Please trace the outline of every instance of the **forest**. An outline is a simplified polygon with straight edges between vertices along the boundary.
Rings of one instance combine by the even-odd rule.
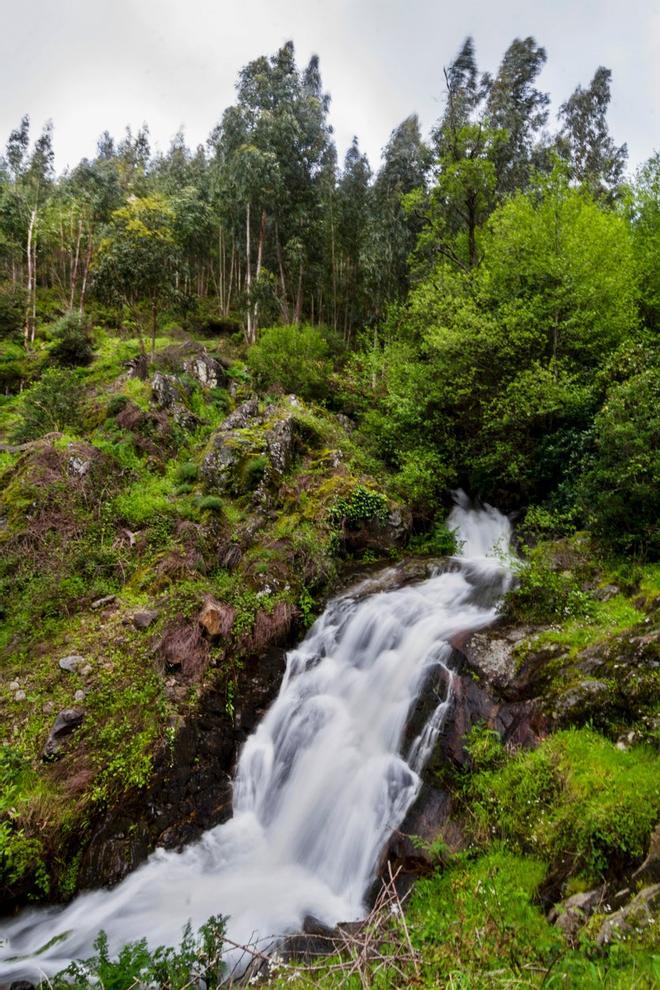
[[[52,123],[35,135],[26,115],[8,135],[0,164],[0,886],[9,913],[31,902],[67,902],[80,890],[120,881],[156,847],[179,848],[228,816],[225,785],[244,741],[280,687],[267,651],[299,642],[335,591],[374,568],[443,559],[460,551],[460,539],[445,520],[456,489],[499,509],[513,522],[513,582],[498,609],[498,624],[511,666],[506,684],[461,643],[474,684],[488,695],[468,716],[450,759],[431,758],[423,783],[451,794],[453,818],[398,859],[420,873],[405,911],[411,931],[384,929],[353,969],[336,955],[310,969],[282,960],[249,979],[264,986],[391,987],[652,987],[658,977],[658,605],[660,601],[660,152],[631,172],[607,125],[613,74],[602,65],[556,109],[539,85],[547,51],[531,37],[515,38],[491,72],[479,67],[474,41],[467,37],[440,80],[443,108],[427,135],[413,113],[393,130],[378,164],[370,164],[356,136],[342,159],[336,146],[317,56],[300,68],[291,41],[240,71],[234,103],[211,122],[207,143],[192,150],[179,130],[166,152],[152,152],[148,124],[117,137],[103,131],[94,156],[56,175]],[[86,966],[73,962],[56,987],[216,987],[224,923],[220,916],[174,950],[137,942],[112,961],[102,934]],[[524,742],[493,711],[526,712]],[[216,804],[190,789],[195,767]],[[608,914],[636,910],[612,929]]]

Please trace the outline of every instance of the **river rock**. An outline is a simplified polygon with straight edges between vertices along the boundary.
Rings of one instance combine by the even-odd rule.
[[[71,673],[75,673],[78,672],[78,667],[85,662],[84,657],[79,655],[69,655],[60,659],[58,664],[61,670]]]
[[[57,716],[49,734],[42,756],[44,760],[49,760],[57,758],[61,754],[62,744],[65,738],[81,725],[84,719],[84,713],[81,709],[75,708],[61,710]]]

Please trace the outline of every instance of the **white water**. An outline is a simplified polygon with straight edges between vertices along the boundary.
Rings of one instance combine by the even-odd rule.
[[[239,944],[299,930],[307,914],[330,925],[359,918],[365,912],[364,900],[389,833],[399,826],[419,789],[421,770],[432,749],[451,703],[452,672],[447,670],[447,691],[404,759],[401,749],[408,716],[430,673],[448,661],[451,636],[490,624],[510,575],[494,554],[509,547],[510,522],[492,507],[471,510],[463,496],[447,520],[464,544],[453,568],[416,585],[365,597],[348,594],[332,602],[297,649],[290,652],[280,693],[241,753],[234,788],[234,817],[204,834],[200,841],[178,853],[159,850],[115,888],[83,894],[66,907],[27,911],[0,928],[0,981],[49,975],[93,953],[93,941],[101,928],[106,932],[112,952],[127,942],[146,936],[151,946],[178,944],[186,921],[197,928],[212,915],[229,915],[228,935]]]

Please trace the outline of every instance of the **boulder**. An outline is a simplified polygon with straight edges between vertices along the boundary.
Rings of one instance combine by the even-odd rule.
[[[552,908],[548,916],[550,921],[560,928],[566,937],[572,941],[591,915],[603,907],[607,894],[606,884],[592,890],[578,893]]]
[[[203,388],[217,388],[226,386],[228,379],[225,368],[205,351],[186,360],[183,365],[184,371],[189,375],[197,380]]]
[[[73,731],[81,725],[84,719],[84,713],[80,708],[63,709],[57,716],[51,729],[42,754],[43,760],[51,760],[60,756],[63,742]]]

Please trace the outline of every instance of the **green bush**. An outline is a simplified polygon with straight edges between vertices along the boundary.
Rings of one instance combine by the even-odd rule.
[[[189,925],[185,928],[179,948],[160,947],[150,951],[146,939],[125,945],[116,959],[111,958],[106,935],[102,931],[94,944],[97,954],[83,962],[73,963],[50,983],[54,990],[89,990],[89,986],[99,986],[107,990],[133,990],[137,987],[159,987],[165,990],[186,990],[194,986],[203,986],[210,990],[214,990],[221,986],[224,969],[221,959],[225,922],[223,918],[212,918],[194,935]]]
[[[80,381],[75,371],[51,368],[46,371],[39,382],[24,393],[20,410],[21,419],[13,435],[14,440],[21,442],[35,439],[49,432],[62,431],[66,428],[81,428],[81,410]]]
[[[449,529],[444,521],[437,521],[429,532],[417,535],[411,539],[409,549],[416,554],[428,555],[436,557],[456,555],[459,551],[459,545],[454,531]]]
[[[506,616],[515,621],[541,623],[561,621],[578,616],[589,616],[593,611],[596,601],[582,589],[572,572],[558,570],[550,559],[548,547],[543,543],[534,548],[525,547],[526,560],[514,562],[517,584],[507,595],[503,605]]]
[[[357,485],[349,496],[340,498],[335,502],[330,511],[330,520],[336,523],[345,523],[354,526],[369,520],[373,520],[382,523],[386,522],[388,510],[388,502],[386,496],[381,493],[369,489],[362,485]]]
[[[329,345],[321,330],[313,326],[275,326],[263,330],[259,339],[248,351],[248,365],[260,383],[265,386],[280,386],[284,391],[295,393],[306,399],[321,399],[328,395],[329,379],[332,368]]]
[[[223,509],[223,501],[219,496],[211,495],[207,495],[199,500],[198,506],[201,511],[207,511],[217,513],[221,513]]]
[[[51,355],[59,365],[67,367],[85,366],[90,364],[94,356],[94,352],[90,335],[81,316],[75,313],[68,313],[57,321],[52,328],[51,332],[55,342],[50,351]]]

